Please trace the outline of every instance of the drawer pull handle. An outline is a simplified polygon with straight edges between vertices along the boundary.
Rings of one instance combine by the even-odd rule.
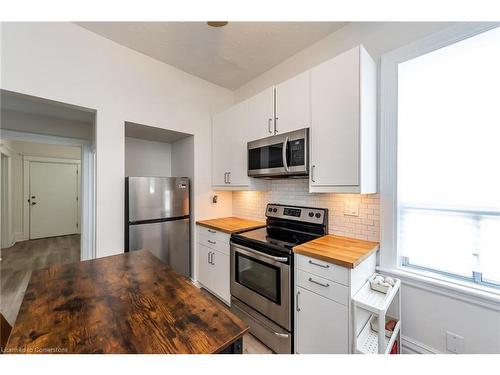
[[[211,229],[208,229],[208,232],[212,233],[216,233],[216,231]]]
[[[216,244],[216,241],[207,240],[208,242],[212,244]]]
[[[300,291],[297,291],[296,298],[296,311],[298,312],[302,311],[301,310],[299,306],[299,299]]]
[[[329,284],[324,284],[320,282],[313,280],[310,276],[308,280],[313,283],[324,287],[328,287],[331,285]]]
[[[313,262],[312,260],[309,260],[309,264],[317,266],[324,268],[328,268],[331,267],[327,264],[325,265]]]

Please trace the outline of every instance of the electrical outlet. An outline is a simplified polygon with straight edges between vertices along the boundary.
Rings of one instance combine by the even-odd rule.
[[[345,203],[344,211],[344,215],[351,216],[359,216],[359,201],[355,200],[347,200]]]
[[[460,354],[460,353],[464,353],[464,349],[465,345],[464,341],[464,337],[461,336],[451,332],[446,332],[446,348],[448,352]]]

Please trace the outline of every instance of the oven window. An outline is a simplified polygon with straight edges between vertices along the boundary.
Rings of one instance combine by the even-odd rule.
[[[281,294],[280,296],[281,287],[280,283],[281,277],[281,272],[280,268],[236,252],[235,255],[235,281],[279,305],[281,302]]]
[[[248,150],[248,164],[249,170],[253,170],[275,168],[279,168],[283,167],[283,155],[282,157],[283,144],[282,143],[266,146]]]

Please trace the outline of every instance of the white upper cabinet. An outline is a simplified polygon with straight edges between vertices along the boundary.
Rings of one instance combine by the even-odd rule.
[[[248,100],[235,105],[213,117],[212,130],[212,184],[214,188],[228,190],[257,190],[267,188],[268,182],[247,177],[247,147],[249,128],[248,117]]]
[[[248,141],[252,141],[274,135],[274,87],[271,87],[254,96],[248,100],[248,127],[249,125]]]
[[[376,193],[376,64],[363,47],[358,46],[316,67],[311,70],[311,123],[310,192],[371,193]]]
[[[303,73],[277,85],[275,90],[276,100],[276,114],[275,133],[280,134],[304,128],[310,127],[311,122],[310,99],[310,72],[308,71]]]

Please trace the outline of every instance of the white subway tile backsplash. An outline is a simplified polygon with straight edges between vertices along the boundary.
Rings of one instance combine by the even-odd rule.
[[[248,191],[233,192],[233,215],[253,219],[265,220],[265,208],[267,203],[274,203],[325,208],[329,209],[329,233],[373,241],[379,241],[380,223],[380,211],[379,194],[368,195],[348,194],[308,193],[308,179],[287,180],[271,180],[271,190],[262,192]],[[344,215],[345,201],[356,202],[359,206],[359,216],[355,217]]]

